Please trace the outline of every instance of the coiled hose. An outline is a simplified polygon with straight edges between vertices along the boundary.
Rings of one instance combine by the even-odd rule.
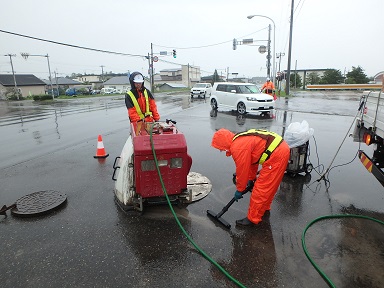
[[[328,215],[319,217],[310,222],[305,228],[302,234],[302,246],[305,254],[313,266],[330,287],[336,287],[332,281],[327,276],[319,267],[313,260],[310,256],[307,249],[305,241],[305,235],[310,226],[319,221],[327,219],[342,218],[359,218],[371,220],[383,225],[384,225],[384,222],[381,221],[377,219],[370,217],[361,215],[347,214],[337,214],[335,215]]]
[[[202,250],[193,240],[190,235],[186,232],[184,228],[180,222],[174,210],[170,201],[162,178],[157,159],[153,141],[152,137],[153,131],[153,126],[155,125],[151,125],[150,130],[150,142],[157,172],[162,186],[162,189],[166,198],[169,207],[179,227],[183,233],[187,238],[189,241],[201,255],[205,258],[220,270],[224,275],[238,286],[241,287],[246,287],[236,279],[232,276],[221,266]]]

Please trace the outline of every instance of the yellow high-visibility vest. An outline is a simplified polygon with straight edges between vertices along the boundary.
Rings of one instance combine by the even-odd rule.
[[[127,93],[130,97],[137,112],[141,120],[148,116],[152,116],[152,113],[149,108],[149,100],[147,91],[145,88],[144,93],[144,94],[146,105],[146,109],[145,114],[143,114],[138,103],[136,98],[132,92],[133,91],[128,91]]]
[[[249,129],[248,131],[238,133],[234,136],[232,141],[234,141],[237,137],[242,136],[258,136],[262,138],[267,140],[266,146],[267,148],[263,153],[260,158],[258,162],[259,164],[263,164],[269,157],[272,153],[279,145],[283,140],[281,136],[276,133],[270,131],[264,130],[253,129]]]

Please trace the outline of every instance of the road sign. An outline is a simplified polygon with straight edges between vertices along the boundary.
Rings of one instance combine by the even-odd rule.
[[[252,38],[250,39],[243,39],[242,43],[245,45],[248,44],[252,44],[253,43],[253,39]]]
[[[156,56],[154,56],[153,59],[154,62],[157,62],[158,61],[158,57]]]
[[[160,51],[160,55],[167,55],[167,51]]]

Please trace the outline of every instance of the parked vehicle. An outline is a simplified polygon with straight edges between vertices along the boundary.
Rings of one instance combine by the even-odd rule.
[[[73,88],[69,88],[65,91],[65,95],[70,96],[85,95],[89,95],[91,94],[91,90],[90,88],[80,87],[82,88],[74,87]]]
[[[54,97],[58,97],[59,95],[59,90],[56,88],[52,88],[54,89],[47,89],[46,92],[47,95],[52,95],[52,91],[54,96]]]
[[[269,114],[275,109],[275,101],[273,96],[263,93],[260,91],[259,87],[254,84],[250,83],[226,82],[218,82],[213,85],[211,101],[210,101],[212,109],[220,109],[225,108],[235,110],[240,114],[252,113],[263,114]]]
[[[112,94],[117,93],[117,90],[115,88],[105,87],[106,88],[102,88],[100,92],[102,94]]]
[[[203,98],[204,100],[207,96],[210,97],[211,95],[212,89],[212,85],[209,83],[198,83],[194,85],[190,92],[191,96],[192,99],[195,96],[199,98]]]
[[[384,84],[382,90],[383,91],[366,91],[364,92],[360,102],[360,106],[356,118],[355,127],[353,135],[354,142],[362,142],[369,146],[373,144],[373,154],[371,157],[361,149],[358,154],[361,161],[367,170],[375,176],[380,183],[384,186],[384,174],[383,170],[384,166],[384,104],[383,94],[384,90]]]

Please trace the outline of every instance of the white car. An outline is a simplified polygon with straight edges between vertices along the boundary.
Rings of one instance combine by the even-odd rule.
[[[205,99],[206,97],[210,97],[212,90],[212,85],[209,83],[196,83],[190,92],[192,98],[195,96],[199,98],[201,98]]]
[[[100,94],[112,94],[117,93],[117,90],[115,88],[105,87],[106,88],[102,88],[100,92]]]
[[[259,87],[254,84],[250,83],[226,82],[216,82],[213,86],[210,103],[213,110],[224,108],[235,110],[242,115],[247,113],[268,114],[275,109],[275,101],[273,96],[261,92]]]

